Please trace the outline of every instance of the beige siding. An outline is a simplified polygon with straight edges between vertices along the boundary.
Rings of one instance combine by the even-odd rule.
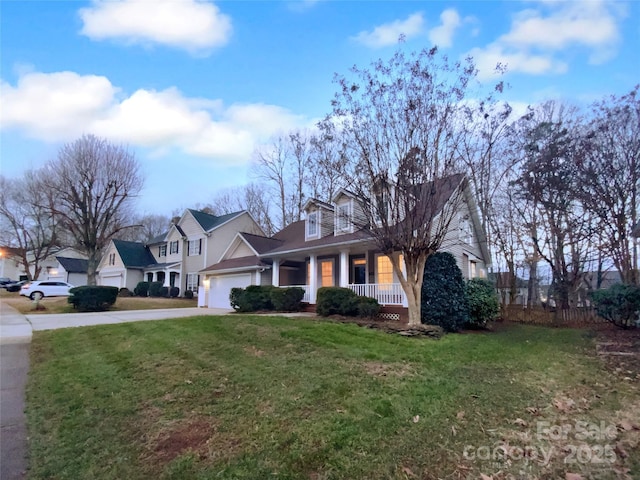
[[[255,253],[243,240],[239,240],[237,244],[234,248],[229,251],[225,257],[225,259],[238,258],[255,255]]]
[[[179,224],[179,225],[189,239],[196,238],[203,235],[203,230],[199,223],[196,221],[188,210]]]
[[[486,269],[483,257],[483,253],[478,242],[480,237],[478,232],[474,229],[473,238],[470,244],[463,240],[464,235],[461,235],[461,218],[470,215],[468,206],[465,201],[461,206],[458,213],[454,216],[442,246],[441,250],[449,252],[455,257],[457,262],[463,273],[464,278],[469,278],[469,261],[476,261],[478,274],[481,269]]]
[[[167,256],[164,261],[170,263],[182,261],[184,250],[186,247],[181,235],[175,228],[172,228],[168,236],[167,241]],[[178,240],[178,253],[170,254],[170,243]]]

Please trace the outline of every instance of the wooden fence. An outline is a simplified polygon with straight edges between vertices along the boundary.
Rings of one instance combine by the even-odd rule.
[[[554,326],[584,326],[606,324],[608,321],[598,316],[593,308],[573,308],[564,310],[552,308],[547,308],[539,306],[533,307],[524,307],[521,305],[503,305],[501,308],[501,316],[503,320],[519,323]]]

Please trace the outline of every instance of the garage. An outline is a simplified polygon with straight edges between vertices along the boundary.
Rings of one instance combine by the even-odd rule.
[[[104,286],[111,286],[115,287],[120,288],[122,287],[122,283],[121,281],[122,277],[119,273],[118,275],[106,276],[101,276],[100,279],[100,284]]]
[[[214,277],[210,277],[210,289],[208,306],[211,308],[221,308],[230,309],[229,295],[232,288],[244,288],[251,284],[251,273],[246,273],[248,274],[229,275]]]

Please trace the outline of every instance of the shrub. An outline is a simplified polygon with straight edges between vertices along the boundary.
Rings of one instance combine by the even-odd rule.
[[[271,301],[274,309],[278,311],[295,312],[300,311],[302,298],[304,297],[304,289],[296,287],[280,288],[274,287],[271,291]]]
[[[121,297],[130,297],[134,295],[132,293],[128,288],[124,287],[119,289],[118,296]]]
[[[153,297],[157,297],[161,296],[161,290],[163,286],[163,282],[156,281],[150,283],[149,286],[148,293],[149,291],[149,296]]]
[[[169,296],[169,287],[165,286],[162,286],[159,291],[159,296],[162,297],[168,298]]]
[[[187,299],[192,299],[194,296],[194,294],[192,290],[186,290],[184,294],[184,297]]]
[[[148,295],[149,290],[150,282],[142,281],[137,284],[137,285],[134,289],[134,293],[136,296],[147,297]]]
[[[488,281],[483,279],[475,278],[468,281],[466,285],[466,291],[469,308],[469,319],[467,325],[473,328],[484,328],[488,322],[497,318],[499,314],[499,301],[494,286]]]
[[[373,319],[379,314],[380,310],[380,306],[378,302],[375,298],[360,296],[358,299],[358,316],[362,318],[368,318]]]
[[[180,290],[178,287],[172,286],[169,291],[169,295],[171,298],[175,298],[179,296]]]
[[[321,316],[327,316],[335,314],[350,316],[356,315],[358,311],[358,296],[351,289],[338,287],[320,287],[317,292],[316,313]]]
[[[244,308],[247,308],[247,304],[244,300],[245,289],[241,288],[236,288],[231,289],[229,297],[231,307],[238,312],[245,312],[249,310],[244,310]]]
[[[84,311],[102,311],[106,310],[115,303],[119,292],[118,287],[102,286],[88,286],[70,288],[70,294],[67,300],[76,309]]]
[[[615,284],[608,289],[598,290],[591,293],[591,297],[595,305],[596,309],[598,315],[617,326],[623,328],[628,328],[638,325],[638,317],[640,314],[640,286],[620,284]]]
[[[247,305],[246,311],[273,310],[273,305],[271,299],[271,292],[274,287],[270,286],[250,285],[245,288],[243,298]]]
[[[429,257],[425,266],[421,298],[422,302],[421,313],[423,323],[438,325],[448,331],[458,331],[468,320],[468,305],[462,273],[456,262],[455,258],[449,252],[438,252]]]

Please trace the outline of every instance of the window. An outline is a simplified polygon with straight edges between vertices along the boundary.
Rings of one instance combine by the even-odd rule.
[[[377,284],[389,284],[393,283],[393,268],[390,260],[387,256],[383,255],[379,255],[376,260],[377,262]]]
[[[175,241],[170,242],[170,254],[175,254],[179,253],[179,243],[177,240]]]
[[[377,284],[390,284],[394,283],[393,268],[391,261],[387,256],[382,254],[377,256],[376,260],[376,264]],[[399,255],[399,260],[401,267],[403,264],[403,256]]]
[[[166,244],[159,246],[159,251],[158,256],[161,257],[166,257]]]
[[[322,260],[320,262],[321,284],[322,287],[334,286],[333,264],[333,260]]]
[[[471,219],[468,215],[461,215],[459,221],[459,239],[465,243],[470,244],[473,242],[473,225]]]
[[[109,254],[108,265],[115,265],[115,260],[116,254],[114,253]]]
[[[473,261],[470,261],[469,266],[469,278],[475,278],[478,276],[477,271],[477,262]]]
[[[186,290],[191,290],[192,292],[197,293],[199,284],[199,275],[195,273],[190,273],[187,276]]]
[[[317,226],[318,218],[318,214],[317,212],[313,212],[308,214],[307,221],[307,236],[316,236],[318,232],[318,224]]]
[[[351,208],[350,204],[337,205],[337,230],[342,231],[346,231],[350,230],[351,226]]]
[[[199,239],[195,240],[189,240],[188,245],[188,256],[196,256],[201,254],[201,247],[202,239]]]

